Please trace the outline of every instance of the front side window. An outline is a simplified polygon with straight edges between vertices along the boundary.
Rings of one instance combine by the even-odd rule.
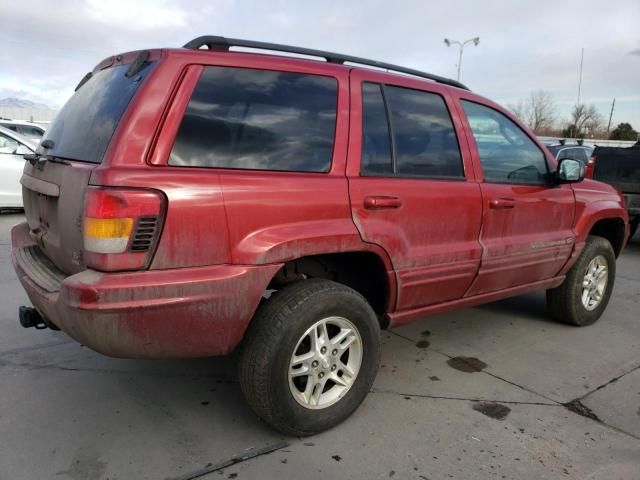
[[[333,151],[337,105],[337,82],[335,78],[304,74],[229,67],[205,67],[192,95],[181,124],[168,163],[177,166],[311,172],[327,172],[330,168]]]
[[[391,175],[403,177],[451,178],[459,178],[464,176],[461,156],[453,124],[443,98],[438,94],[394,86],[363,83],[363,152],[361,169],[362,175]]]
[[[469,101],[461,101],[462,105],[469,121],[478,149],[485,182],[496,183],[525,184],[543,184],[547,183],[548,173],[545,156],[541,149],[510,119],[497,111],[485,106]]]

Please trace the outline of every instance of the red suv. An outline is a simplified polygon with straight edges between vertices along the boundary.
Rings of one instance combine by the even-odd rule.
[[[24,326],[59,328],[82,344],[112,357],[175,358],[223,355],[239,349],[239,382],[249,404],[268,424],[288,434],[309,435],[332,426],[349,416],[363,400],[375,379],[380,356],[380,331],[451,309],[472,306],[534,290],[546,290],[551,316],[574,325],[590,325],[602,315],[613,289],[616,261],[628,237],[628,220],[621,196],[610,186],[584,178],[584,166],[573,158],[558,162],[508,111],[451,80],[389,64],[326,52],[222,37],[201,37],[178,49],[147,50],[109,57],[84,77],[51,126],[36,153],[28,156],[21,181],[27,221],[12,229],[13,265],[34,307],[21,307],[20,320]],[[298,56],[230,51],[235,46],[293,53]]]

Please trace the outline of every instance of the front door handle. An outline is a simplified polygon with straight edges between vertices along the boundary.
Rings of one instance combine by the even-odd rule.
[[[365,209],[375,210],[380,209],[389,209],[398,208],[402,206],[402,201],[399,197],[393,196],[367,196],[364,200],[364,205]]]
[[[496,198],[489,201],[489,205],[491,209],[511,209],[515,207],[515,200],[510,198]]]

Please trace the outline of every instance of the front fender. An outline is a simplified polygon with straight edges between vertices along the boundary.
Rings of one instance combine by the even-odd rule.
[[[611,186],[592,180],[587,180],[573,187],[576,201],[575,219],[573,229],[575,237],[574,249],[569,259],[558,275],[565,275],[581,254],[587,239],[597,222],[610,219],[620,220],[623,224],[625,229],[623,243],[621,249],[624,248],[629,232],[628,216],[622,195]]]

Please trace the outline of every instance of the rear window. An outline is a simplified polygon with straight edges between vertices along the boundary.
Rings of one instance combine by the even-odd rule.
[[[54,146],[46,153],[57,157],[94,163],[101,163],[107,148],[120,119],[139,86],[151,69],[151,62],[143,67],[141,71],[129,78],[125,76],[130,65],[122,65],[102,70],[96,73],[74,93],[57,115],[42,140],[53,140]]]
[[[330,168],[334,141],[337,101],[337,82],[336,78],[295,73],[227,67],[205,67],[188,105],[169,159],[169,164],[176,166],[312,172],[327,172]]]

